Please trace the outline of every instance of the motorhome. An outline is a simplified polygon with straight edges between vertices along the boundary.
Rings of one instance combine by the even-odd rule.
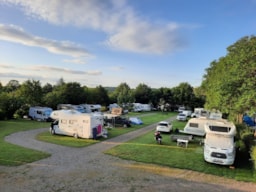
[[[51,121],[50,115],[53,110],[51,110],[53,109],[48,107],[34,106],[29,108],[29,112],[28,117],[34,120],[41,121]]]
[[[151,111],[151,105],[149,104],[135,103],[133,103],[133,111],[136,112],[142,112]]]
[[[103,136],[105,132],[103,129],[103,115],[102,115],[98,113],[81,113],[75,110],[56,110],[51,113],[51,118],[55,119],[51,126],[50,131],[53,134],[59,134],[64,135],[73,136],[76,138],[84,138],[91,139],[91,138],[95,139],[98,137]]]
[[[213,121],[210,121],[205,124],[205,129],[206,135],[204,141],[204,158],[206,162],[223,165],[231,165],[234,163],[235,159],[236,151],[235,142],[236,128],[234,124],[233,123],[226,120],[217,120]]]
[[[85,108],[81,105],[66,104],[58,104],[57,109],[59,110],[63,109],[64,110],[76,110],[82,113],[85,113]]]

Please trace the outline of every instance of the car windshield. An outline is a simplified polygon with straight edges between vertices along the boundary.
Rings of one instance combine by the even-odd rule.
[[[160,123],[157,125],[162,126],[168,126],[168,124],[166,123]]]
[[[179,114],[179,116],[185,116],[185,114]]]

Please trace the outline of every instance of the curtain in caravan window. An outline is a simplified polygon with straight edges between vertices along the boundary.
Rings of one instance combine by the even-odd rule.
[[[65,119],[61,119],[61,123],[66,124],[67,122],[67,120]]]

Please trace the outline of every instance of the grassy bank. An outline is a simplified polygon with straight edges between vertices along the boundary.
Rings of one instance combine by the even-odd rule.
[[[33,162],[40,159],[42,159],[47,157],[51,155],[47,153],[29,149],[15,145],[9,143],[4,141],[4,137],[13,133],[16,132],[24,131],[38,128],[49,127],[49,123],[32,121],[28,120],[11,120],[9,121],[0,121],[0,144],[1,148],[0,157],[0,165],[14,166],[32,162]]]

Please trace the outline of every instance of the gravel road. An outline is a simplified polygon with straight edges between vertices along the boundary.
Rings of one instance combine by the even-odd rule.
[[[100,191],[109,192],[152,192],[158,191],[163,192],[167,191],[182,192],[190,191],[205,192],[236,192],[247,191],[251,192],[256,191],[256,183],[251,183],[241,182],[187,170],[173,169],[149,164],[145,164],[132,161],[124,160],[103,153],[103,152],[117,145],[154,129],[155,125],[149,126],[90,146],[82,148],[71,148],[43,142],[35,140],[35,136],[41,132],[47,131],[48,128],[37,129],[29,131],[15,133],[5,138],[8,142],[30,148],[51,153],[51,157],[35,162],[15,167],[10,167],[0,166],[0,191],[3,192],[68,192],[76,191],[87,192],[96,192]]]

